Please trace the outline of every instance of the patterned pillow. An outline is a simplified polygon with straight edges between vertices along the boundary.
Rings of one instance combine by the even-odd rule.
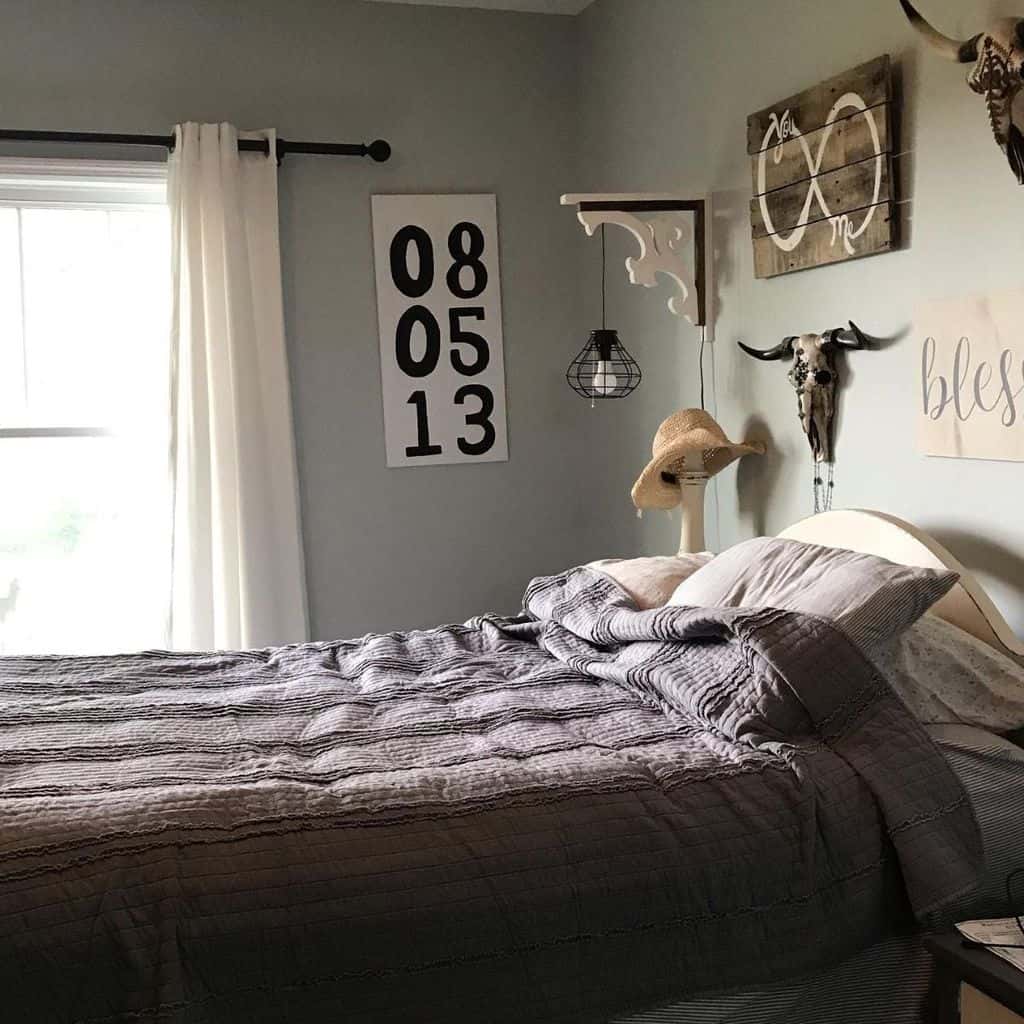
[[[772,607],[811,614],[834,620],[864,649],[872,649],[904,631],[957,583],[958,574],[895,564],[877,556],[824,547],[781,538],[756,538],[736,545],[713,559],[678,586],[667,604],[712,607]]]
[[[919,720],[927,724],[962,723],[1001,733],[1024,729],[1024,667],[974,636],[933,615],[926,615],[895,639],[872,652],[871,659],[903,701]]]

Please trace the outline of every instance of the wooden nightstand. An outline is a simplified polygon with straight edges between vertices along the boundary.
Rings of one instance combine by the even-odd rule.
[[[941,936],[925,938],[925,944],[937,965],[936,991],[938,1024],[1024,1024],[1024,973],[988,951],[963,946],[959,933],[952,932]]]

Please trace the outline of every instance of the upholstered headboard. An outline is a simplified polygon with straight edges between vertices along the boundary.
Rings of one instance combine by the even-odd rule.
[[[832,547],[877,555],[901,564],[940,569],[951,569],[960,574],[960,582],[932,609],[933,613],[965,630],[1002,652],[1024,664],[1024,646],[974,576],[945,547],[924,531],[890,514],[866,510],[836,510],[810,517],[783,531],[781,537]]]

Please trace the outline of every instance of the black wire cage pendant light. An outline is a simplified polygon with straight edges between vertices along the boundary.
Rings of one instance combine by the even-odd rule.
[[[602,302],[602,326],[600,330],[592,331],[586,345],[573,360],[566,374],[567,381],[574,391],[583,397],[591,399],[592,404],[597,400],[624,398],[635,390],[641,381],[641,372],[639,366],[622,344],[616,331],[606,328],[606,267],[605,226],[601,226],[602,272],[601,292]]]

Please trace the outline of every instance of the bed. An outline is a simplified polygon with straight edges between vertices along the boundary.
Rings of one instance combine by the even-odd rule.
[[[805,975],[767,985],[741,986],[662,1006],[651,1011],[617,1018],[620,1024],[819,1024],[824,1020],[834,1024],[916,1024],[936,1018],[933,962],[921,939],[927,930],[940,930],[956,920],[1006,915],[1005,878],[1024,862],[1024,750],[1019,744],[980,728],[937,724],[927,729],[964,783],[979,819],[985,850],[985,867],[978,889],[920,927],[897,932],[842,960]],[[961,582],[931,610],[1014,660],[1024,661],[1024,647],[971,572],[929,534],[898,518],[873,510],[836,510],[801,521],[780,536],[880,555],[895,562],[958,571]]]
[[[934,726],[928,728],[968,790],[982,829],[987,861],[979,889],[919,928],[903,929],[817,971],[765,985],[739,986],[660,1006],[650,1011],[616,1018],[618,1024],[822,1024],[917,1024],[938,1019],[933,962],[922,941],[925,933],[947,929],[954,920],[1007,916],[1005,877],[1020,864],[1024,847],[1024,749],[985,730],[959,726]]]
[[[0,978],[8,1019],[30,1021],[599,1021],[665,1006],[636,1020],[770,1019],[805,979],[914,956],[928,988],[914,934],[988,899],[989,871],[1004,861],[1007,808],[984,794],[971,758],[1020,763],[996,737],[943,737],[945,756],[847,636],[824,619],[772,609],[638,608],[611,579],[578,568],[531,584],[519,618],[484,616],[463,626],[261,651],[0,660]],[[872,551],[899,563],[956,568],[945,553],[912,527],[869,513],[830,513],[796,529],[795,539]],[[1009,651],[1013,635],[966,572],[935,610]]]

